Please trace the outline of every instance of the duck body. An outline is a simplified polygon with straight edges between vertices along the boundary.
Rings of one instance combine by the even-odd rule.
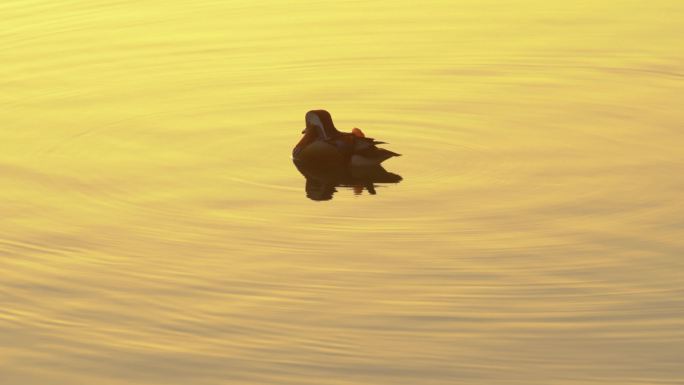
[[[294,148],[292,153],[294,161],[323,164],[340,164],[355,167],[365,167],[376,166],[392,157],[401,155],[391,151],[376,146],[383,143],[367,137],[358,128],[354,128],[351,133],[344,133],[337,130],[334,125],[330,114],[324,110],[311,110],[305,115],[306,127],[303,132],[304,136]]]

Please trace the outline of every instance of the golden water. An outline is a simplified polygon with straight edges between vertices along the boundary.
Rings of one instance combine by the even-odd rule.
[[[352,2],[3,0],[0,13],[0,384],[681,384],[684,380],[684,206],[681,199],[684,188],[684,4],[680,1],[494,1]],[[387,170],[403,175],[402,183],[377,187],[377,196],[340,187],[331,202],[307,200],[302,177],[289,160],[291,148],[298,141],[307,109],[327,108],[343,131],[357,126],[405,156],[387,161]]]

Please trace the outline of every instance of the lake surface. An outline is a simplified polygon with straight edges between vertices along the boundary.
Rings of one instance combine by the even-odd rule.
[[[306,2],[246,1],[4,1],[0,5],[0,300],[0,384],[310,384],[323,385],[360,384],[684,384],[684,108],[684,4],[680,1],[544,2],[540,1]],[[307,198],[304,178],[291,163],[290,151],[301,136],[306,110],[327,108],[342,131],[357,127],[404,156],[386,161],[386,169],[403,177],[401,183],[376,185],[376,195],[341,185],[330,201],[318,202]]]

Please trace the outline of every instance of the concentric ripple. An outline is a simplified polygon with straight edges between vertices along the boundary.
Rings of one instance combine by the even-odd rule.
[[[398,2],[153,1],[7,0],[0,4],[0,90],[0,384],[199,384],[385,385],[445,384],[682,384],[684,347],[684,210],[683,57],[684,7],[680,1],[620,2],[452,1]],[[383,164],[404,179],[398,184],[378,184],[375,196],[355,186],[338,188],[331,201],[308,200],[304,179],[289,157],[301,134],[307,109],[327,108],[342,131],[357,127],[402,155]]]

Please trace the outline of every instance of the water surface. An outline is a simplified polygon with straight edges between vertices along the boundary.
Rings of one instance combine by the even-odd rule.
[[[543,2],[539,1],[307,2],[245,1],[9,1],[0,4],[0,184],[0,384],[681,384],[684,377],[684,231],[682,195],[684,188],[684,53],[684,5],[678,1]],[[331,201],[317,202],[306,198],[305,179],[290,162],[290,150],[299,139],[307,109],[327,108],[342,131],[358,127],[405,156],[387,161],[387,169],[404,177],[402,183],[378,186],[376,196],[340,186]]]

